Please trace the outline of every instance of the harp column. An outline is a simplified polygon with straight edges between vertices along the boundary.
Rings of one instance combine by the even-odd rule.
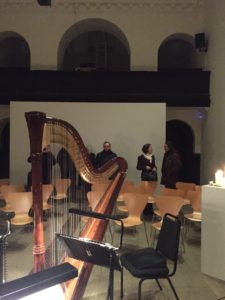
[[[43,270],[45,267],[45,245],[44,238],[43,215],[42,192],[42,144],[44,125],[46,117],[45,113],[35,112],[25,113],[28,128],[30,143],[30,153],[32,168],[32,192],[33,196],[34,226],[34,243],[33,247],[34,265],[34,271],[37,272]]]

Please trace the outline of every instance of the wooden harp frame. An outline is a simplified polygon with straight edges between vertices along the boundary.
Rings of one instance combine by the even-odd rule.
[[[34,265],[35,272],[45,269],[45,247],[43,221],[42,192],[42,157],[43,139],[46,139],[46,133],[49,126],[54,125],[54,132],[48,138],[48,143],[55,142],[62,144],[64,139],[62,131],[66,131],[69,139],[68,146],[68,150],[81,177],[87,182],[91,183],[101,182],[109,178],[114,174],[114,178],[100,200],[94,211],[101,213],[111,214],[121,187],[127,172],[127,162],[122,158],[118,157],[108,162],[102,167],[95,170],[90,161],[88,152],[78,132],[68,123],[62,120],[46,117],[45,113],[33,111],[25,113],[28,128],[30,144],[30,152],[32,168],[32,189],[33,199],[34,221],[34,243],[33,247]],[[79,262],[79,277],[75,280],[70,280],[64,287],[65,295],[65,299],[73,299],[77,300],[82,298],[92,269],[92,265]],[[107,223],[97,219],[89,219],[80,236],[85,237],[90,239],[102,241],[107,227]],[[77,267],[77,262],[73,259],[67,258],[69,262]]]

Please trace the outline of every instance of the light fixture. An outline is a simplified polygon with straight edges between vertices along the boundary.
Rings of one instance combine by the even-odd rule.
[[[35,273],[29,275],[0,285],[0,300],[31,299],[53,299],[55,300],[62,299],[63,293],[61,286],[59,284],[67,281],[73,278],[77,277],[78,271],[70,263],[65,263],[60,265]],[[53,294],[54,290],[56,293],[55,297]],[[50,296],[46,296],[50,294]]]

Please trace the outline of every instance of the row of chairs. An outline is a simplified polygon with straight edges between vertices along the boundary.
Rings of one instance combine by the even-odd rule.
[[[16,225],[23,225],[31,223],[34,219],[28,214],[32,206],[32,191],[25,191],[24,185],[13,185],[7,184],[9,185],[4,185],[0,186],[0,193],[1,197],[5,202],[5,206],[1,207],[0,210],[4,212],[14,212],[15,214],[11,221],[11,224]],[[42,185],[43,201],[43,210],[46,211],[52,207],[48,202],[51,195],[54,200],[59,200],[67,198],[67,192],[71,182],[70,179],[57,179],[54,185],[52,184],[46,184]],[[55,190],[55,193],[52,192]]]
[[[150,237],[152,237],[152,232],[154,232],[153,241],[153,246],[155,241],[157,231],[160,231],[163,217],[166,213],[170,213],[176,216],[180,215],[182,221],[186,228],[185,232],[187,232],[188,224],[193,221],[197,222],[201,222],[201,188],[192,183],[184,183],[180,182],[176,185],[181,189],[173,189],[163,188],[158,196],[153,196],[156,189],[156,182],[148,182],[144,181],[140,182],[138,186],[134,186],[133,181],[125,180],[118,197],[118,202],[124,201],[125,206],[117,206],[117,209],[128,214],[129,215],[123,219],[124,223],[124,227],[135,227],[144,224],[147,243],[149,244],[147,232],[144,218],[141,218],[143,210],[147,203],[155,203],[156,207],[153,214],[162,219],[159,221],[157,217],[155,221],[154,217],[151,226],[151,232]],[[90,205],[92,210],[93,210],[109,184],[109,182],[105,183],[96,184],[92,187],[92,191],[88,193],[88,198],[90,202],[95,202],[94,206]],[[182,214],[182,209],[186,204],[191,205],[193,212],[186,214]],[[184,244],[183,233],[182,236],[182,244],[184,250]]]

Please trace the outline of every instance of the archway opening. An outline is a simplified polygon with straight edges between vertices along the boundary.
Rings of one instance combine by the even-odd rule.
[[[158,70],[169,69],[196,69],[201,68],[201,60],[199,54],[196,50],[194,44],[194,38],[186,34],[175,34],[166,38],[162,43],[159,48],[158,53]]]
[[[123,32],[114,24],[108,21],[101,19],[86,19],[75,24],[68,29],[63,36],[60,42],[58,52],[58,70],[99,70],[122,71],[130,71],[130,50],[128,42]],[[101,29],[104,28],[104,31]]]
[[[194,153],[194,134],[192,129],[189,125],[182,121],[178,120],[171,120],[166,123],[166,140],[172,141],[175,147],[180,154],[182,162],[182,168],[180,176],[180,181],[189,182],[194,182],[199,184],[200,180],[200,155]]]
[[[0,33],[0,68],[22,68],[29,69],[30,67],[30,51],[29,46],[25,39],[21,36],[18,34],[14,32],[4,32]]]

